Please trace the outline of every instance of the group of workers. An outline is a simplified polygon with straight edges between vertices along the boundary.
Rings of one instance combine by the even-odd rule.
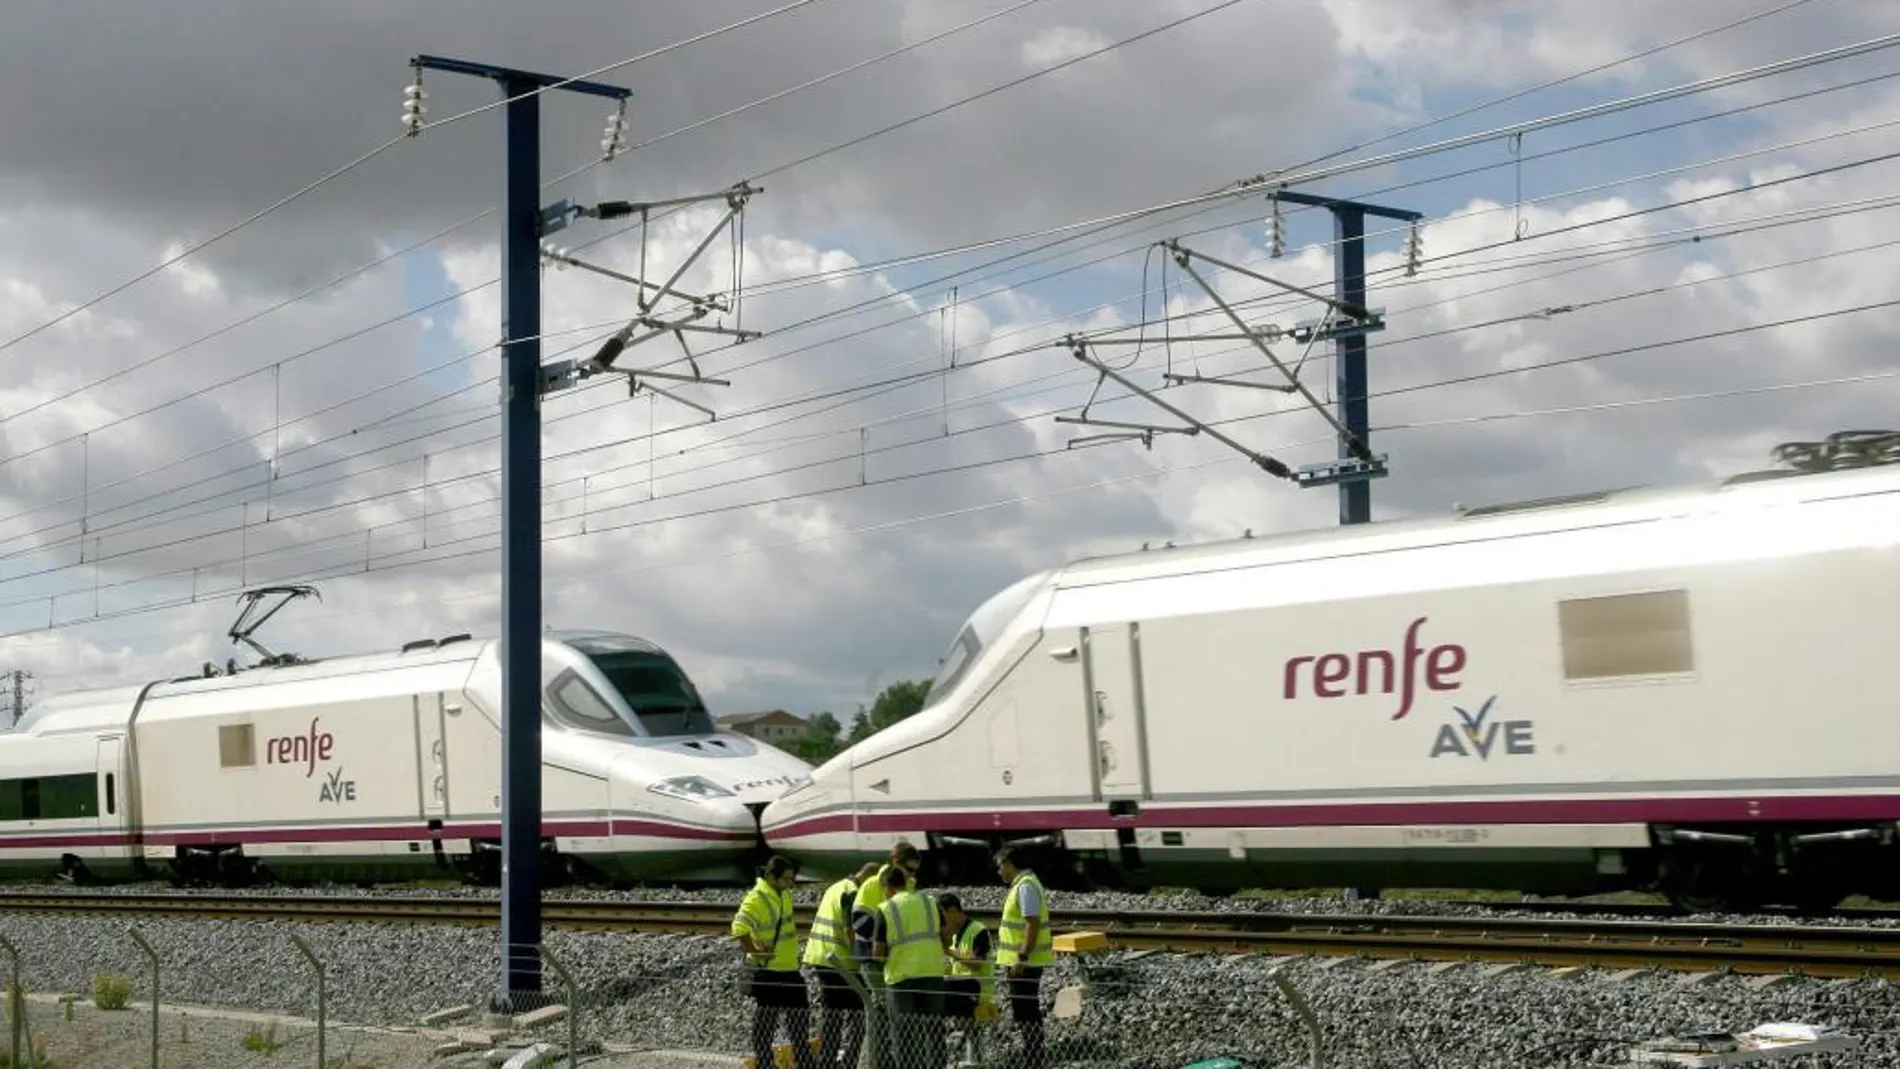
[[[800,957],[791,893],[798,873],[796,861],[774,855],[734,916],[730,930],[746,954],[743,988],[755,1004],[751,1038],[757,1069],[774,1067],[772,1045],[781,1022],[790,1038],[797,1069],[857,1069],[861,1048],[868,1056],[865,1069],[946,1069],[948,1030],[960,1034],[971,1062],[981,1057],[976,1023],[1000,1009],[996,973],[1001,970],[1011,1017],[1023,1036],[1020,1069],[1038,1069],[1042,1060],[1041,974],[1054,961],[1048,893],[1017,851],[1006,847],[994,856],[998,874],[1008,887],[997,934],[969,916],[955,893],[919,893],[915,886],[922,855],[912,843],[899,840],[885,863],[871,862],[825,889]],[[824,1015],[817,1052],[809,1046],[809,993],[800,962],[818,979]]]

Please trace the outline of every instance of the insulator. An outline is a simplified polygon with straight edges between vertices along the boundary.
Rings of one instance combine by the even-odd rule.
[[[625,147],[625,101],[621,100],[617,111],[609,119],[604,129],[600,145],[605,160],[610,160]]]
[[[1407,277],[1415,277],[1422,258],[1422,237],[1417,221],[1412,221],[1405,245],[1406,267],[1405,273]]]
[[[1269,224],[1270,257],[1274,259],[1281,258],[1284,250],[1285,232],[1285,226],[1281,203],[1276,199],[1273,203],[1273,213],[1270,219]]]
[[[412,83],[405,87],[402,122],[408,136],[413,137],[419,133],[423,125],[427,110],[426,102],[427,94],[422,85],[422,69],[419,63],[413,64],[414,76]]]

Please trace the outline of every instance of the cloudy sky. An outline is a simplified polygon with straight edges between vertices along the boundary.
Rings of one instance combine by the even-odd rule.
[[[737,257],[732,228],[720,229],[680,285],[726,303],[697,322],[763,333],[756,341],[687,334],[701,373],[729,386],[661,384],[702,411],[602,375],[544,400],[547,623],[640,632],[675,651],[721,711],[854,709],[891,680],[927,676],[963,617],[1015,577],[1086,553],[1333,525],[1337,495],[1275,480],[1205,434],[1068,449],[1077,415],[1170,425],[1173,417],[1095,375],[1059,342],[1072,331],[1148,343],[1090,350],[1148,389],[1169,373],[1284,381],[1246,342],[1182,340],[1232,327],[1157,242],[1166,240],[1302,287],[1331,288],[1330,218],[1289,206],[1284,256],[1270,258],[1262,193],[1195,199],[1275,171],[1301,190],[1422,211],[1423,262],[1407,276],[1402,226],[1372,222],[1372,301],[1389,319],[1371,352],[1373,442],[1393,469],[1373,490],[1375,520],[1589,488],[1710,478],[1770,465],[1775,443],[1893,422],[1900,379],[1891,341],[1900,293],[1900,49],[1888,47],[1764,75],[1760,67],[1900,31],[1894,0],[1129,0],[573,0],[544,4],[11,1],[0,56],[0,668],[36,672],[40,693],[179,674],[228,657],[236,591],[268,582],[317,581],[324,601],[290,606],[259,636],[274,648],[328,655],[497,625],[498,231],[502,120],[492,82],[427,71],[431,125],[161,271],[157,266],[395,139],[412,55],[429,53],[597,79],[631,89],[625,154],[599,160],[610,101],[559,91],[541,97],[546,200],[667,200],[755,181]],[[1248,446],[1298,465],[1333,454],[1328,422],[1297,394],[1188,383],[1164,396]],[[582,219],[548,239],[592,265],[662,281],[722,220],[715,201],[634,224]],[[545,273],[544,360],[585,356],[638,311],[627,282],[552,265]],[[1315,318],[1320,303],[1196,260],[1193,265],[1255,328]],[[686,373],[679,341],[667,335],[627,350],[620,365]],[[1514,126],[1753,70],[1748,76],[1507,136]],[[1318,345],[1298,373],[1322,404],[1333,399],[1331,347]]]

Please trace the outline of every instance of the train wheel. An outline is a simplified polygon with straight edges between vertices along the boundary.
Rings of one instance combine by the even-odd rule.
[[[1732,912],[1746,911],[1758,904],[1748,886],[1746,875],[1736,866],[1724,865],[1678,850],[1666,856],[1660,866],[1659,881],[1662,892],[1677,908],[1689,913]]]
[[[72,855],[63,855],[57,879],[78,886],[82,886],[92,882],[90,873],[82,860]]]

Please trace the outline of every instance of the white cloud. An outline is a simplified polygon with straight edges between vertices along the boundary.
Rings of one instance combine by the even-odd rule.
[[[1112,43],[1111,39],[1099,32],[1087,28],[1064,25],[1045,28],[1022,43],[1022,55],[1024,66],[1031,68],[1048,67],[1104,48]]]

